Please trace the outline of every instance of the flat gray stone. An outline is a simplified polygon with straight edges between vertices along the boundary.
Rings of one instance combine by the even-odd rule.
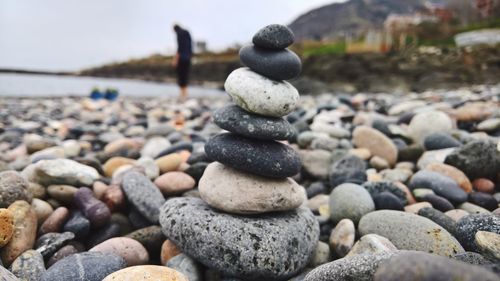
[[[254,71],[266,77],[276,80],[287,80],[295,78],[300,74],[302,66],[300,58],[293,52],[287,49],[279,50],[271,50],[250,45],[248,45],[241,48],[239,54],[241,62]]]

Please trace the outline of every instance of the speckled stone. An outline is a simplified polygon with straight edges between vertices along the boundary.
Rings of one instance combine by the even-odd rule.
[[[195,198],[174,198],[167,201],[161,210],[160,222],[164,234],[183,250],[187,254],[209,267],[217,270],[228,276],[239,277],[243,276],[248,279],[284,279],[297,273],[305,267],[315,248],[319,235],[319,228],[318,223],[311,212],[305,208],[299,208],[290,212],[252,217],[245,217],[221,213],[209,208],[202,200]]]
[[[13,203],[18,200],[24,200],[30,202],[32,197],[28,189],[30,183],[24,179],[21,174],[15,171],[4,171],[0,173],[0,208],[6,208]]]
[[[362,216],[376,209],[371,196],[366,189],[358,185],[349,183],[345,183],[336,187],[330,194],[330,217],[333,222],[336,223],[345,218],[352,220],[356,225]]]
[[[479,140],[470,142],[454,151],[445,158],[445,163],[455,167],[464,172],[469,178],[473,179],[482,177],[489,178],[494,178],[500,169],[500,150],[497,149],[497,145],[494,141]]]
[[[241,62],[252,70],[266,77],[276,80],[289,80],[295,78],[300,74],[302,66],[300,58],[293,52],[287,49],[277,50],[271,50],[251,45],[246,45],[240,49],[239,54]]]
[[[173,269],[164,266],[150,265],[141,265],[137,266],[129,267],[115,272],[105,277],[102,281],[155,281],[191,281],[186,278],[183,274]]]
[[[418,215],[425,217],[431,220],[444,228],[453,235],[455,235],[456,231],[456,222],[442,212],[434,208],[423,208],[418,211]]]
[[[485,231],[500,234],[500,216],[496,216],[491,214],[475,214],[473,215],[465,216],[457,222],[457,229],[456,236],[463,246],[467,250],[478,252],[479,249],[475,243],[475,234],[479,231]]]
[[[368,234],[361,237],[354,245],[347,255],[348,256],[370,254],[374,254],[394,252],[398,250],[391,241],[384,237],[376,234]]]
[[[184,254],[181,254],[174,257],[167,262],[166,266],[179,272],[185,275],[189,281],[204,281],[203,274],[203,269],[200,264],[190,257]]]
[[[289,122],[282,118],[266,117],[248,112],[236,105],[228,105],[215,111],[213,115],[214,122],[220,127],[230,132],[245,136],[250,138],[254,138],[268,140],[286,140],[292,137],[296,132],[294,127]]]
[[[257,114],[273,117],[282,117],[292,112],[296,107],[299,101],[299,95],[297,90],[289,83],[285,81],[277,81],[273,80],[254,72],[247,68],[239,68],[231,73],[227,78],[224,86],[226,91],[232,98],[234,102],[245,110]]]
[[[412,250],[423,251],[444,256],[452,256],[457,253],[464,251],[462,247],[452,235],[442,227],[430,220],[420,216],[404,212],[388,210],[379,210],[366,215],[359,221],[358,230],[361,235],[373,233],[380,235],[389,239],[399,250]]]
[[[245,138],[231,133],[227,133],[214,136],[206,143],[205,148],[208,157],[230,167],[249,173],[266,177],[277,178],[284,178],[292,176],[299,173],[301,166],[300,158],[293,148],[284,144],[274,141],[265,141]]]
[[[136,172],[129,172],[124,176],[122,186],[124,192],[130,203],[145,217],[151,222],[154,223],[158,222],[159,209],[165,201],[164,197],[158,188],[143,174]]]
[[[105,254],[97,252],[85,252],[71,255],[62,259],[50,267],[42,276],[41,281],[65,281],[69,280],[76,281],[101,281],[108,275],[125,267],[126,265],[125,261],[120,256],[109,254]]]
[[[293,44],[294,40],[294,35],[292,31],[286,26],[278,24],[271,24],[260,29],[253,37],[252,42],[257,46],[264,48],[272,49],[277,50],[283,49]]]
[[[329,243],[330,247],[333,251],[336,256],[342,258],[350,251],[354,244],[356,231],[354,223],[349,219],[342,219],[335,227],[331,232],[329,239]]]
[[[45,268],[43,256],[37,251],[33,250],[27,250],[14,260],[10,268],[11,272],[17,277],[22,280],[40,280],[41,276],[45,272]],[[0,280],[4,276],[0,274]]]
[[[498,276],[487,270],[480,267],[467,264],[431,254],[419,252],[407,252],[398,255],[381,264],[377,270],[374,277],[374,281],[414,281],[437,280],[452,280],[475,281],[479,280],[490,281],[498,280]]]
[[[69,242],[75,238],[75,235],[71,232],[65,232],[63,233],[47,233],[39,237],[36,242],[35,245],[36,250],[41,253],[44,258],[48,258]]]
[[[355,255],[336,260],[318,267],[314,269],[306,275],[304,281],[347,281],[351,280],[362,281],[369,281],[373,280],[373,276],[379,265],[391,257],[395,255],[395,253],[382,253],[379,254]]]

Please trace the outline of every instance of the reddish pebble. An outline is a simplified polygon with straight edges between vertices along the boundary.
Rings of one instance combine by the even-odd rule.
[[[40,227],[39,231],[40,235],[45,234],[51,232],[60,232],[64,223],[65,223],[69,216],[69,212],[67,208],[65,207],[59,207],[53,211],[50,215],[44,222]]]
[[[491,181],[488,179],[483,178],[479,178],[473,181],[473,185],[474,189],[480,192],[489,193],[493,193],[495,189],[495,184]]]
[[[195,186],[196,182],[192,177],[187,174],[183,172],[179,172],[168,172],[158,177],[154,182],[155,184],[160,190],[164,195],[175,195],[180,194],[191,189]]]
[[[170,259],[182,253],[180,251],[174,243],[169,240],[164,240],[166,241],[162,244],[161,251],[161,264],[165,265]]]
[[[102,198],[102,200],[108,207],[111,211],[113,211],[118,210],[124,207],[125,203],[125,196],[120,186],[116,185],[111,185],[105,192]]]
[[[147,251],[142,244],[135,240],[127,237],[115,237],[107,240],[95,246],[89,250],[90,252],[94,251],[111,254],[115,254],[122,257],[126,262],[127,266],[131,266],[145,264],[149,261],[149,255]]]

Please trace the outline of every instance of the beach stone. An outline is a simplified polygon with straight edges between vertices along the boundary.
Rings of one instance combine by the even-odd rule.
[[[15,229],[13,213],[8,209],[2,208],[0,210],[0,233],[3,235],[0,235],[0,248],[4,246],[9,242],[13,235]]]
[[[124,165],[130,165],[135,163],[135,160],[133,159],[122,157],[112,157],[104,163],[103,168],[106,177],[112,177],[114,172]]]
[[[490,214],[474,214],[472,215],[466,216],[461,219],[457,222],[457,230],[455,235],[465,249],[471,251],[478,252],[479,250],[475,242],[475,236],[478,231],[485,231],[500,234],[500,217]]]
[[[59,207],[53,211],[50,215],[42,224],[40,227],[39,232],[41,234],[43,234],[51,232],[59,232],[69,216],[69,212],[67,208],[65,207]]]
[[[311,142],[310,146],[312,150],[319,149],[329,151],[331,151],[335,149],[339,146],[339,141],[336,139],[329,137],[325,136],[321,136],[316,138]]]
[[[461,203],[467,201],[467,193],[461,189],[455,181],[448,177],[436,172],[424,170],[422,170],[413,175],[408,186],[412,189],[419,188],[428,188],[433,190],[436,194],[441,196],[447,199],[453,203]]]
[[[299,153],[301,160],[303,168],[308,174],[316,178],[323,179],[327,179],[329,171],[329,167],[332,161],[332,156],[330,152],[323,150],[300,150]]]
[[[457,206],[458,209],[462,209],[471,214],[490,214],[490,212],[488,210],[481,207],[477,205],[473,204],[469,202],[465,202]]]
[[[455,149],[456,148],[450,148],[446,149],[429,151],[424,152],[418,159],[417,166],[420,170],[425,169],[425,167],[433,163],[444,163],[447,156],[451,154]]]
[[[205,148],[208,157],[223,164],[236,169],[256,175],[274,178],[284,178],[298,174],[300,171],[301,165],[300,158],[293,148],[275,141],[265,141],[246,138],[230,133],[220,134],[212,138],[206,143]]]
[[[73,160],[67,159],[55,159],[53,160],[41,160],[35,164],[35,169],[38,183],[46,186],[54,184],[63,184],[77,186],[91,186],[93,182],[99,178],[97,170],[92,167],[81,164]]]
[[[41,200],[37,198],[33,198],[32,203],[31,201],[31,206],[34,212],[36,213],[37,217],[37,221],[40,226],[50,215],[51,215],[54,210],[52,206],[50,204],[43,200]]]
[[[302,65],[300,58],[293,52],[287,49],[277,50],[271,50],[251,45],[246,45],[240,49],[239,53],[240,59],[243,64],[251,69],[251,70],[264,76],[276,80],[289,80],[297,77],[301,73]]]
[[[418,211],[418,215],[425,217],[431,220],[444,228],[450,233],[455,236],[456,230],[456,222],[442,212],[434,208],[423,208]]]
[[[474,204],[486,209],[490,211],[492,211],[498,208],[498,203],[494,197],[490,194],[479,192],[473,192],[468,195],[469,199],[468,201]]]
[[[432,208],[432,205],[428,202],[419,202],[417,203],[416,203],[405,206],[404,211],[409,213],[416,214],[417,214],[420,209],[425,208],[427,207]]]
[[[446,215],[452,219],[453,221],[457,222],[462,218],[465,216],[469,215],[469,213],[467,211],[459,209],[453,209],[455,210],[450,210],[446,212],[445,211],[445,216]]]
[[[28,193],[32,195],[33,198],[42,199],[46,198],[47,194],[47,191],[45,187],[37,183],[31,182],[29,182],[28,189]]]
[[[75,236],[72,232],[57,233],[51,232],[53,233],[47,233],[39,237],[36,242],[35,245],[36,250],[41,253],[44,258],[48,258],[69,242],[75,238]]]
[[[168,267],[163,266],[151,265],[139,265],[137,266],[127,267],[127,268],[117,271],[105,277],[102,281],[134,280],[135,281],[189,281],[182,273]]]
[[[329,245],[335,255],[340,258],[344,257],[350,251],[354,244],[355,240],[355,236],[356,232],[354,223],[349,219],[343,219],[338,222],[334,229],[331,232],[329,239]]]
[[[0,208],[6,208],[13,203],[18,200],[24,200],[30,202],[32,197],[28,189],[29,187],[29,182],[25,180],[21,174],[15,171],[4,171],[0,173]]]
[[[68,185],[52,185],[48,186],[47,191],[51,198],[55,199],[63,203],[67,203],[68,204],[73,202],[74,198],[75,195],[78,190],[76,187]]]
[[[486,256],[494,260],[500,261],[500,234],[491,232],[482,231],[478,231],[475,235],[475,243],[481,253]]]
[[[380,235],[389,239],[399,250],[414,250],[432,253],[443,256],[451,256],[457,253],[464,251],[459,242],[447,231],[442,227],[428,219],[411,213],[389,210],[381,210],[366,214],[360,221],[358,226],[358,230],[361,235],[364,235],[372,233]]]
[[[299,208],[292,211],[254,217],[245,217],[221,213],[209,208],[202,200],[195,198],[174,198],[167,201],[161,210],[160,221],[164,234],[182,249],[183,253],[191,256],[208,267],[215,269],[228,276],[239,277],[243,276],[247,279],[284,279],[294,275],[304,268],[312,255],[319,237],[319,228],[318,223],[312,213],[307,208]],[[283,232],[289,234],[284,236]]]
[[[458,169],[452,166],[446,164],[440,163],[431,163],[425,167],[425,170],[427,170],[439,173],[452,179],[467,193],[470,193],[472,190],[472,185],[470,181],[464,173]]]
[[[286,140],[292,137],[296,132],[294,127],[289,122],[282,118],[265,117],[260,115],[250,113],[235,105],[229,105],[219,109],[214,112],[213,117],[214,122],[220,127],[230,132],[251,138],[254,138],[266,140]]]
[[[491,272],[480,267],[467,264],[442,257],[421,252],[412,252],[402,253],[393,257],[381,264],[374,276],[374,281],[411,281],[438,280],[462,280],[466,281],[485,280],[491,281],[498,280],[498,276]]]
[[[278,24],[272,24],[262,28],[253,36],[252,41],[255,45],[259,47],[264,48],[275,50],[280,50],[285,48],[293,44],[294,40],[294,35],[290,28],[284,25]]]
[[[491,180],[483,178],[478,178],[472,182],[472,185],[476,191],[487,193],[494,193],[495,189],[495,185]]]
[[[281,117],[290,113],[296,108],[299,100],[299,96],[298,92],[292,85],[285,81],[279,82],[256,73],[247,68],[239,68],[231,73],[227,78],[224,86],[226,91],[232,98],[236,104],[245,110],[256,114],[273,117]]]
[[[147,218],[151,223],[155,223],[158,221],[159,209],[163,204],[165,200],[159,189],[145,176],[143,174],[136,172],[130,172],[124,175],[122,186],[124,192],[130,203],[138,210],[140,214]]]
[[[111,238],[119,236],[121,231],[120,226],[118,223],[110,223],[97,230],[90,232],[90,234],[87,238],[85,242],[87,248],[91,248]]]
[[[139,229],[127,234],[125,237],[131,238],[137,241],[143,245],[148,251],[149,255],[151,259],[156,258],[160,256],[160,251],[157,250],[161,248],[162,244],[165,240],[165,237],[162,231],[160,226],[156,225],[151,226]]]
[[[309,209],[315,213],[318,213],[320,208],[323,206],[327,206],[329,202],[329,196],[325,194],[319,194],[309,199],[306,204]]]
[[[324,242],[320,241],[318,241],[318,243],[312,257],[311,261],[309,262],[309,266],[314,268],[322,264],[324,264],[328,262],[330,258],[330,249],[328,244]]]
[[[388,162],[384,159],[378,156],[373,156],[370,160],[370,166],[374,168],[378,171],[390,168],[390,166]]]
[[[179,272],[185,275],[188,281],[200,281],[204,280],[203,277],[203,271],[200,265],[195,260],[184,254],[181,254],[174,257],[166,263],[166,266]]]
[[[394,183],[393,182],[385,181],[381,181],[377,182],[367,182],[363,184],[363,187],[369,192],[372,197],[373,198],[382,193],[386,192],[390,193],[396,197],[400,202],[398,205],[406,205],[407,201],[407,196],[405,192]]]
[[[366,189],[359,185],[348,183],[344,183],[334,188],[330,195],[330,217],[333,222],[336,223],[345,218],[352,220],[356,225],[363,215],[364,215],[375,210],[375,206],[371,196]]]
[[[70,244],[71,245],[68,245],[64,246],[51,256],[47,262],[47,268],[51,267],[54,264],[58,261],[68,256],[78,253],[79,251],[76,247]]]
[[[372,155],[380,157],[384,159],[388,162],[390,166],[394,166],[398,157],[398,152],[397,148],[391,139],[390,139],[380,132],[370,127],[364,126],[358,126],[353,132],[353,136],[352,140],[355,146],[359,148],[364,148],[369,149]]]
[[[477,140],[468,143],[461,147],[456,149],[445,158],[445,163],[455,167],[462,171],[471,179],[482,178],[494,178],[500,169],[500,151],[497,147],[497,144],[492,141],[481,140]]]
[[[166,239],[163,243],[161,247],[161,255],[160,253],[161,260],[161,264],[167,264],[169,260],[178,255],[182,253],[181,252],[177,246],[170,240]]]
[[[67,232],[71,232],[74,233],[76,238],[81,238],[86,237],[89,232],[90,228],[90,221],[86,218],[84,216],[81,212],[81,211],[76,210],[78,211],[72,211],[69,217],[69,218],[66,222],[63,227],[63,231]]]
[[[392,193],[385,191],[383,192],[376,194],[378,195],[373,196],[373,201],[375,205],[375,209],[378,210],[385,209],[394,210],[398,210],[403,211],[404,209],[404,205],[402,201],[397,196]]]
[[[22,280],[39,280],[46,269],[45,270],[44,260],[42,256],[38,251],[32,250],[27,250],[14,260],[10,267],[10,271],[18,278]],[[0,278],[4,276],[0,274]]]
[[[314,269],[306,275],[304,281],[347,281],[351,280],[362,281],[368,281],[373,280],[373,276],[379,265],[394,255],[394,253],[382,253],[380,254],[354,255],[340,259],[334,261],[320,266]]]
[[[193,189],[196,184],[195,180],[190,176],[183,172],[179,172],[176,171],[172,172],[168,172],[162,175],[155,179],[154,183],[160,190],[164,195],[168,196],[181,194],[186,191]]]
[[[462,145],[460,142],[447,133],[438,132],[434,132],[434,133],[428,135],[424,138],[423,145],[426,150],[437,150],[449,148],[458,147]]]
[[[422,196],[420,200],[431,203],[432,207],[442,212],[446,212],[455,208],[451,202],[444,198],[440,196],[433,194],[429,194]]]
[[[98,252],[85,252],[83,253],[79,253],[68,256],[60,260],[50,267],[42,276],[41,281],[64,281],[68,280],[77,281],[100,281],[108,275],[125,267],[126,265],[125,261],[119,256],[111,254],[105,254]]]
[[[131,238],[125,237],[116,237],[107,240],[95,246],[88,251],[91,252],[99,252],[109,254],[114,254],[119,256],[123,258],[128,266],[131,266],[145,264],[149,261],[149,255],[147,251],[143,245],[137,241]]]
[[[92,190],[95,196],[98,200],[101,200],[105,192],[109,187],[108,185],[100,181],[95,181],[92,186]]]
[[[351,183],[360,184],[364,183],[367,179],[366,172],[366,163],[361,159],[353,155],[346,155],[331,165],[329,176],[329,181],[332,188],[344,183]]]
[[[31,249],[34,245],[36,237],[37,224],[37,220],[35,212],[31,208],[30,204],[25,201],[16,201],[10,205],[8,209],[12,214],[13,219],[14,231],[10,241],[4,247],[0,249],[0,256],[2,261],[5,266],[9,266],[17,257],[27,250]]]
[[[408,132],[417,143],[422,143],[425,138],[430,135],[434,133],[448,133],[452,131],[453,125],[452,121],[446,113],[438,111],[425,111],[416,114],[412,119],[408,127]]]
[[[135,166],[144,168],[144,172],[146,176],[152,180],[156,178],[160,175],[160,170],[155,161],[153,158],[145,156],[139,158],[135,164]]]
[[[159,167],[161,175],[162,174],[168,172],[177,170],[180,165],[181,165],[182,161],[182,157],[177,153],[173,153],[161,157],[156,159],[155,164]]]
[[[144,157],[148,157],[155,158],[163,151],[171,146],[171,143],[164,137],[156,136],[148,139],[141,150],[141,156]]]
[[[92,228],[98,228],[103,226],[110,221],[111,213],[108,207],[101,201],[95,198],[93,193],[91,189],[83,187],[78,189],[78,190],[74,197],[74,202],[77,207],[81,210],[83,214],[90,222]]]
[[[386,238],[382,236],[375,234],[366,234],[359,239],[353,246],[347,255],[348,256],[358,255],[375,254],[389,253],[398,251],[398,249]]]
[[[122,189],[119,185],[115,185],[113,184],[109,186],[109,187],[105,192],[101,200],[101,201],[105,203],[108,208],[111,212],[122,209],[125,207],[126,203],[125,195]]]
[[[241,214],[253,214],[277,211],[282,211],[294,209],[300,206],[307,199],[304,188],[296,183],[293,179],[289,178],[283,179],[272,179],[243,173],[239,171],[223,165],[217,162],[209,164],[203,176],[200,180],[198,188],[202,199],[214,208],[230,213]]]

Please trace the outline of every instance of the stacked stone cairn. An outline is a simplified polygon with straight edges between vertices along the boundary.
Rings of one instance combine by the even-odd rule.
[[[300,206],[306,201],[305,190],[290,177],[300,173],[301,161],[295,150],[279,141],[288,140],[294,133],[294,129],[283,117],[294,110],[299,100],[299,92],[286,80],[296,78],[301,70],[301,62],[298,56],[286,48],[294,42],[294,36],[290,29],[281,25],[269,25],[257,32],[253,38],[253,44],[240,49],[240,60],[249,68],[240,68],[229,74],[224,87],[235,103],[219,109],[212,115],[216,124],[229,132],[213,136],[205,146],[206,155],[214,161],[207,167],[198,185],[201,199],[186,197],[169,199],[161,208],[160,221],[164,234],[185,253],[224,276],[248,280],[282,280],[297,274],[306,266],[314,251],[319,237],[319,225],[311,210]]]

